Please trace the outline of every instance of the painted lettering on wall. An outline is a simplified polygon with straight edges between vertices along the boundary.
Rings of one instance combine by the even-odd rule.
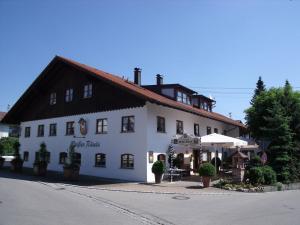
[[[75,145],[76,148],[80,148],[95,147],[100,147],[100,143],[99,142],[87,141],[73,141],[72,140],[71,145]]]

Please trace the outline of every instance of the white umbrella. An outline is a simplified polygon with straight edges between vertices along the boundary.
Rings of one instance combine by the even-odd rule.
[[[206,135],[201,137],[201,146],[214,146],[215,148],[215,167],[217,170],[216,165],[216,157],[217,159],[216,152],[216,148],[217,146],[222,147],[236,147],[247,146],[248,144],[247,142],[239,139],[223,135],[215,133],[211,133],[213,134]]]

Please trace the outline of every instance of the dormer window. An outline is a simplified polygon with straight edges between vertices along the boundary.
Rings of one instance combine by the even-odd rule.
[[[92,84],[86,84],[88,85],[84,85],[84,93],[83,97],[86,98],[91,98],[92,96]]]
[[[177,101],[180,102],[190,105],[191,103],[191,97],[185,93],[181,92],[182,91],[177,91]]]
[[[71,88],[66,90],[65,99],[66,102],[71,102],[73,99],[73,89]]]
[[[56,103],[56,93],[54,92],[50,94],[50,105],[55,105]]]

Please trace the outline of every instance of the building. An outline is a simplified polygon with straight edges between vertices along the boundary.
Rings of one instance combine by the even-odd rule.
[[[0,139],[4,137],[8,137],[9,135],[9,126],[6,124],[2,122],[2,120],[6,114],[5,112],[0,112]]]
[[[154,177],[151,171],[152,163],[158,159],[165,160],[165,155],[174,135],[193,134],[198,137],[212,132],[221,133],[238,138],[245,127],[241,122],[233,120],[220,114],[213,112],[214,101],[190,89],[179,84],[164,84],[162,75],[156,75],[156,85],[141,85],[141,69],[135,68],[134,72],[134,83],[122,78],[62,57],[56,56],[20,98],[4,118],[4,122],[19,124],[21,132],[20,137],[21,151],[24,156],[24,167],[32,167],[35,158],[35,154],[41,143],[45,142],[50,153],[48,170],[62,171],[67,150],[71,143],[75,143],[81,162],[80,174],[136,181],[153,181]],[[190,160],[196,162],[199,156],[197,149],[190,156]],[[199,165],[191,163],[191,167]]]

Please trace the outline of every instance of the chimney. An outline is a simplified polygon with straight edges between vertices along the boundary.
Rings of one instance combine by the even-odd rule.
[[[141,69],[139,68],[134,68],[134,83],[140,86],[141,86]]]
[[[159,74],[157,74],[156,77],[156,81],[157,85],[162,85],[163,83],[163,76]]]

